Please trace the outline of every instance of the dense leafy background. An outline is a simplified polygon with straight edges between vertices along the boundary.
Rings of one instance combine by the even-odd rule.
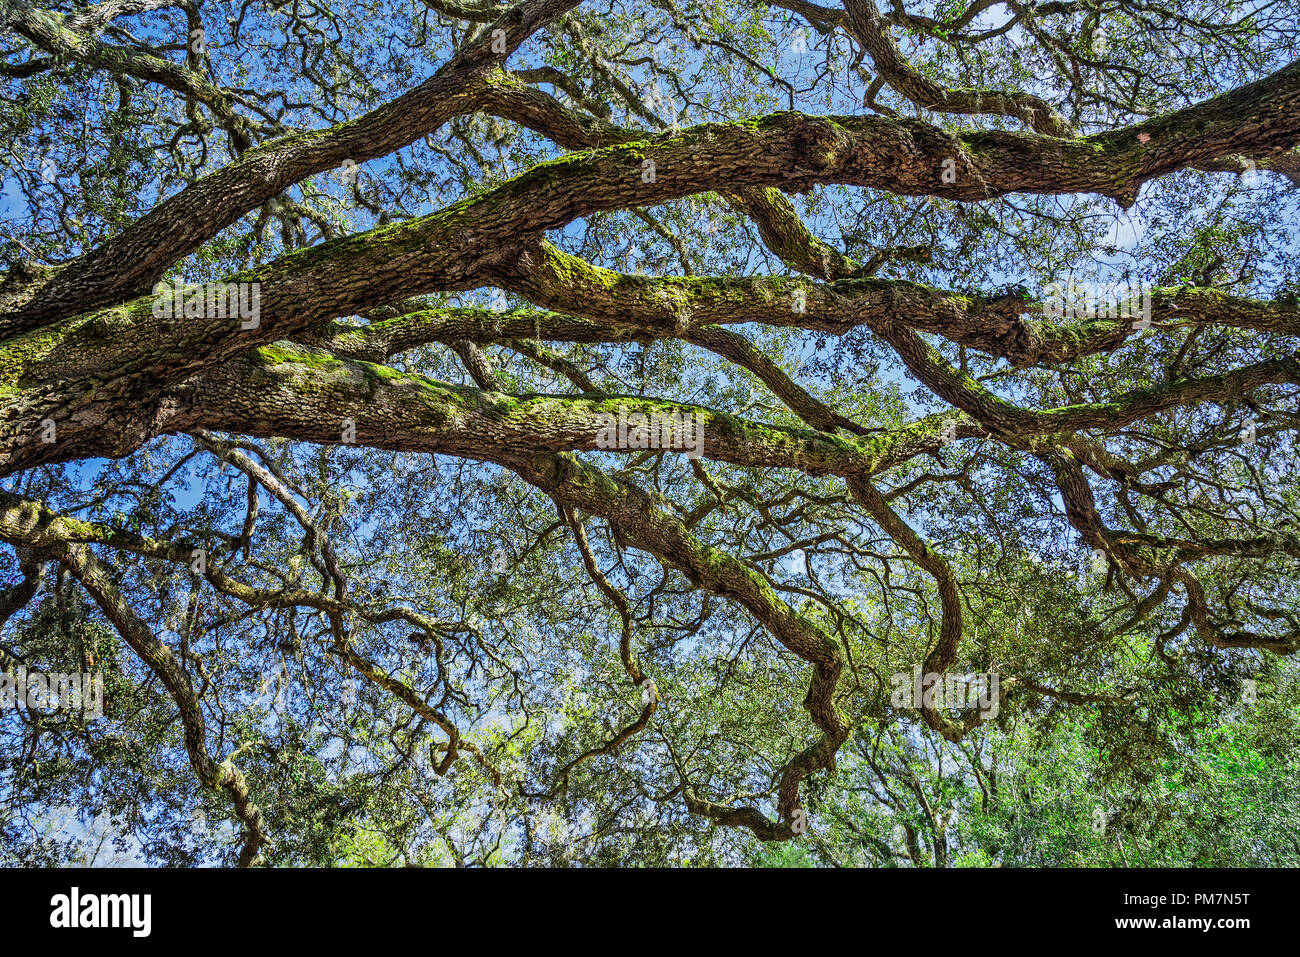
[[[468,754],[439,775],[441,731],[331,655],[325,617],[309,608],[253,609],[218,594],[182,567],[107,552],[132,604],[180,654],[202,690],[214,754],[236,755],[276,842],[271,864],[977,865],[1300,864],[1300,687],[1293,663],[1261,652],[1207,648],[1173,603],[1124,630],[1139,598],[1111,575],[1094,573],[1043,463],[992,442],[969,440],[891,471],[881,488],[958,572],[969,617],[962,657],[969,670],[1033,675],[1046,686],[1128,700],[1077,704],[1022,689],[1011,695],[998,721],[954,745],[888,702],[889,677],[922,659],[936,629],[932,585],[850,499],[839,479],[705,463],[707,485],[681,455],[590,455],[699,521],[694,533],[764,571],[784,600],[823,623],[848,649],[839,705],[856,726],[836,771],[807,780],[808,835],[774,846],[688,813],[680,797],[683,771],[697,791],[772,808],[774,774],[807,741],[806,668],[742,611],[589,522],[592,553],[631,606],[635,647],[661,698],[652,727],[615,753],[560,771],[641,711],[616,653],[622,624],[549,498],[504,469],[457,459],[285,441],[241,442],[251,455],[279,470],[331,540],[356,597],[416,607],[435,627],[355,622],[357,646],[451,717],[505,775],[500,788]],[[893,261],[880,273],[952,289],[1030,291],[1067,278],[1201,284],[1266,299],[1300,292],[1297,191],[1285,176],[1185,171],[1146,185],[1131,210],[1101,197],[1018,196],[971,205],[830,186],[792,199],[820,238],[862,260],[883,247],[929,246],[930,262]],[[0,715],[0,860],[30,864],[124,860],[176,865],[232,862],[238,842],[228,807],[194,780],[172,702],[74,583],[51,567],[38,597],[6,623],[2,645],[45,671],[104,669],[108,718],[87,726],[65,716]],[[1070,3],[1003,29],[1019,4],[898,3],[925,21],[892,29],[917,68],[948,85],[1020,87],[1045,97],[1085,133],[1120,126],[1259,78],[1295,57],[1299,8],[1292,2]],[[719,2],[589,3],[528,42],[511,62],[557,95],[617,124],[653,130],[780,111],[861,113],[872,67],[843,28],[774,5]],[[179,188],[232,159],[232,138],[207,110],[152,82],[49,55],[12,36],[0,40],[0,259],[56,262],[93,247]],[[111,22],[102,39],[197,67],[226,92],[253,142],[354,117],[427,77],[477,26],[441,2],[250,1],[164,8]],[[3,483],[56,509],[165,540],[200,544],[251,583],[326,587],[301,524],[263,491],[252,540],[241,543],[251,482],[187,437],[162,437],[126,459],[37,468]],[[317,175],[238,223],[177,267],[176,278],[206,281],[328,238],[439,210],[560,153],[548,140],[512,124],[475,114],[349,176]],[[1295,393],[1273,387],[1249,398],[1156,415],[1112,439],[1111,450],[1137,459],[1167,447],[1193,450],[1160,474],[1177,486],[1178,507],[1148,515],[1154,530],[1192,523],[1206,536],[1296,523]],[[550,237],[564,248],[610,268],[650,274],[783,275],[789,271],[717,195],[597,215]],[[1208,375],[1285,351],[1285,342],[1238,329],[1157,332],[1067,367],[1018,371],[942,342],[944,354],[1008,398],[1046,408],[1145,385],[1174,366]],[[795,329],[741,329],[810,391],[868,428],[888,428],[943,408],[865,328],[835,338]],[[686,343],[557,346],[602,392],[668,396],[783,425],[800,423],[748,373]],[[1205,561],[1206,588],[1248,617],[1255,602],[1300,608],[1295,559]],[[496,374],[510,391],[569,391],[569,381],[512,349],[489,347]],[[453,350],[427,345],[398,357],[396,367],[469,384]],[[879,106],[952,127],[1016,127],[1010,119],[929,114],[886,89]],[[428,302],[487,306],[507,297],[485,288]],[[1107,490],[1097,503],[1112,526],[1128,524],[1127,504]],[[1247,449],[1234,436],[1252,412],[1271,423]],[[0,550],[0,581],[18,581],[18,554]],[[207,39],[201,55],[185,47],[196,15]]]

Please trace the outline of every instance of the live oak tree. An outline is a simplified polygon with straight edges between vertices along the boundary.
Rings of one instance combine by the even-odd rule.
[[[4,179],[0,322],[1,667],[106,673],[106,718],[21,709],[0,719],[4,855],[30,861],[65,857],[49,823],[68,807],[106,815],[144,859],[171,862],[726,862],[791,839],[832,863],[847,839],[878,863],[950,864],[956,828],[978,861],[1033,860],[994,802],[1000,752],[1032,777],[1053,734],[1138,791],[1218,726],[1204,761],[1219,761],[1224,714],[1270,700],[1276,720],[1233,732],[1260,766],[1287,767],[1297,702],[1289,656],[1300,649],[1298,497],[1300,78],[1296,3],[1103,0],[805,3],[374,0],[360,2],[113,0],[35,5],[0,0]],[[994,709],[893,700],[895,675],[978,674],[997,681]],[[1132,291],[1149,312],[1090,308],[1077,289]],[[698,429],[698,450],[665,441],[662,423]]]

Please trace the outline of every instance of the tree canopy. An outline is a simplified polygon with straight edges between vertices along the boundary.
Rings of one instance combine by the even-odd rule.
[[[0,671],[102,674],[103,716],[20,705],[0,713],[0,861],[64,862],[111,843],[125,858],[165,864],[1255,864],[1300,862],[1300,689],[1293,658],[1300,646],[1300,265],[1300,6],[1292,0],[927,0],[596,2],[592,0],[106,0],[0,4]]]

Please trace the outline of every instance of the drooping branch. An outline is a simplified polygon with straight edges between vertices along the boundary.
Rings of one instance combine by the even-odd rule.
[[[99,605],[104,614],[144,664],[157,675],[178,706],[184,729],[185,746],[194,770],[204,785],[225,793],[246,830],[239,858],[240,866],[247,867],[261,863],[261,850],[272,843],[265,829],[261,810],[253,801],[242,772],[229,761],[215,762],[207,752],[206,725],[200,700],[188,674],[166,643],[157,638],[119,589],[109,568],[83,543],[71,540],[62,533],[67,523],[46,508],[5,493],[0,506],[0,538],[21,547],[37,549],[67,567]]]
[[[778,597],[764,577],[729,554],[700,542],[676,519],[655,503],[651,495],[627,482],[616,481],[568,454],[539,456],[515,455],[509,468],[565,505],[604,518],[628,543],[655,556],[662,563],[681,572],[695,586],[737,602],[761,622],[782,645],[812,665],[813,672],[803,704],[821,733],[818,739],[785,763],[778,790],[778,824],[754,809],[725,808],[688,794],[686,803],[692,811],[729,823],[742,824],[766,841],[793,837],[792,821],[799,806],[801,781],[817,769],[833,770],[835,755],[852,730],[835,704],[835,692],[844,659],[838,644],[808,618],[795,612]]]
[[[632,648],[633,622],[630,605],[624,593],[614,586],[599,568],[582,524],[567,508],[561,506],[561,510],[579,548],[587,574],[616,607],[621,621],[619,652],[624,669],[633,687],[641,691],[643,706],[637,718],[618,730],[607,740],[580,753],[557,771],[553,787],[547,792],[523,794],[530,798],[553,798],[567,782],[573,770],[583,763],[596,757],[617,754],[625,745],[648,727],[659,703],[657,688],[642,670],[637,656]]]

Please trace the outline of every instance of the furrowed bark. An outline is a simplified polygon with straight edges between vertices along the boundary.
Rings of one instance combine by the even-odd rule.
[[[154,208],[147,215],[97,249],[60,268],[45,285],[24,290],[21,299],[6,303],[0,289],[0,339],[97,307],[122,303],[145,293],[176,262],[244,215],[308,176],[340,166],[347,158],[359,164],[389,153],[441,127],[447,120],[471,108],[488,74],[535,31],[577,6],[580,0],[532,0],[507,9],[497,22],[420,86],[360,118],[324,131],[296,133],[248,151],[237,161],[195,183]],[[495,51],[493,29],[505,30],[504,52]]]

